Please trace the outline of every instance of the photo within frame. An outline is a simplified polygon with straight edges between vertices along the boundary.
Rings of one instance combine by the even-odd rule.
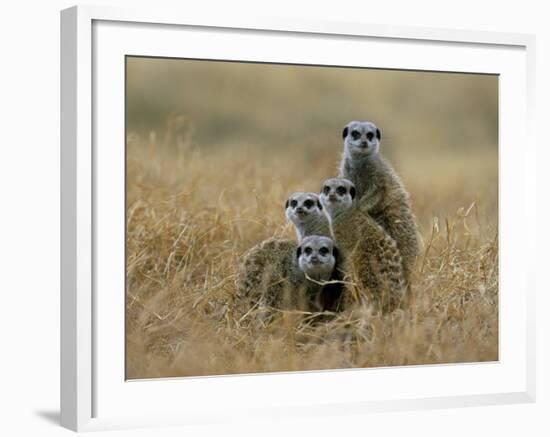
[[[498,320],[498,75],[179,59],[127,56],[126,65],[126,375],[130,379],[498,361]]]

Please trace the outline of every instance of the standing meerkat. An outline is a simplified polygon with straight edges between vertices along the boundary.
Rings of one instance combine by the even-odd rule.
[[[358,282],[371,298],[384,310],[394,309],[402,300],[405,288],[405,281],[402,263],[402,258],[395,242],[374,219],[357,207],[355,186],[350,180],[342,178],[332,178],[324,181],[319,197],[325,212],[329,215],[332,231],[335,241],[342,253],[342,269],[351,275],[354,282]],[[348,292],[347,303],[350,306],[350,297]]]
[[[411,207],[409,195],[392,166],[379,153],[381,135],[380,131],[375,124],[367,121],[351,121],[343,130],[344,149],[340,167],[340,177],[348,179],[354,184],[357,192],[358,206],[361,210],[369,214],[395,241],[402,258],[405,280],[409,283],[413,266],[419,251],[419,247],[416,222]]]
[[[287,200],[285,204],[285,215],[290,222],[294,224],[298,241],[301,241],[305,236],[314,235],[330,236],[330,226],[327,218],[323,211],[322,205],[317,194],[306,192],[294,192]]]

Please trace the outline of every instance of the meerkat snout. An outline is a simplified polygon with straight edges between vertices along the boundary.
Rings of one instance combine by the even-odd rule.
[[[379,148],[381,137],[380,131],[374,123],[366,121],[352,121],[345,126],[342,134],[345,148],[349,151],[350,154],[357,154],[364,155],[377,153]]]

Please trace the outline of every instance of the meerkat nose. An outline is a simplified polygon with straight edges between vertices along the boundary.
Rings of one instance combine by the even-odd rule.
[[[362,141],[361,144],[362,147],[366,147],[368,145],[367,141]]]

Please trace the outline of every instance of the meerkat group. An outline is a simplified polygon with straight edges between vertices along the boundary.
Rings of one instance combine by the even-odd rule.
[[[381,134],[375,123],[354,121],[346,125],[343,131],[344,148],[338,177],[324,180],[319,194],[303,192],[293,193],[285,202],[285,216],[294,225],[297,240],[271,238],[253,247],[245,254],[237,275],[238,297],[247,300],[262,313],[272,308],[338,312],[353,308],[360,293],[384,311],[390,311],[400,304],[406,289],[410,285],[412,268],[419,251],[415,220],[407,191],[391,166],[379,153]]]

